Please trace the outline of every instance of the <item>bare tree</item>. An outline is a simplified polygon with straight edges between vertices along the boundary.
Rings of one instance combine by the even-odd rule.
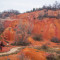
[[[60,2],[59,4],[56,0],[52,7],[56,10],[57,9],[59,9],[59,6]]]
[[[60,9],[60,4],[58,4],[58,9]]]
[[[58,13],[57,18],[60,19],[60,11],[58,11]]]
[[[28,45],[27,37],[28,38],[30,36],[33,29],[34,23],[33,25],[33,21],[29,20],[25,21],[21,19],[20,19],[18,24],[17,27],[19,29],[16,29],[16,37],[15,41],[16,39],[16,44],[21,45]],[[21,37],[20,38],[20,36],[21,36]],[[18,41],[17,42],[17,40],[18,40]]]
[[[4,30],[5,29],[2,22],[0,20],[0,35]]]
[[[16,10],[10,10],[6,11],[0,12],[0,18],[6,19],[5,18],[9,17],[20,14],[20,12]]]

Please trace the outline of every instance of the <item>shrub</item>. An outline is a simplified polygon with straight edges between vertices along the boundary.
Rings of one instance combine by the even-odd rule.
[[[5,18],[9,17],[20,14],[20,12],[16,10],[7,10],[9,11],[4,11],[0,13],[0,18],[6,19]]]
[[[60,40],[58,38],[54,37],[51,39],[51,42],[58,43],[60,43]]]
[[[46,50],[47,48],[48,50],[48,46],[46,45],[42,45],[41,48]]]
[[[60,54],[60,51],[58,51],[55,53]]]
[[[58,57],[60,60],[60,55]]]
[[[2,23],[0,21],[0,35],[5,29]]]
[[[7,60],[10,60],[10,58],[7,58]]]
[[[55,16],[46,16],[49,18],[58,18]]]
[[[41,35],[36,35],[32,38],[37,41],[42,41],[43,39],[42,40],[42,35],[40,34]]]
[[[51,54],[47,56],[47,60],[57,60],[55,56],[52,54]]]
[[[21,41],[16,41],[10,45],[19,46],[26,46],[30,44],[29,42]]]
[[[37,18],[37,19],[42,20],[43,18],[43,17],[40,13],[38,17]]]

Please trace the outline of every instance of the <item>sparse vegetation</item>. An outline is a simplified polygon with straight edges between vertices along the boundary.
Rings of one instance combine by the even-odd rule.
[[[15,38],[17,38],[15,39],[15,43],[13,45],[22,45],[22,46],[25,46],[30,44],[27,39],[31,34],[34,25],[33,25],[33,22],[32,21],[28,21],[28,23],[25,22],[23,22],[23,20],[20,20],[19,23],[17,27],[18,27],[18,29],[16,29],[16,37]],[[18,39],[18,42],[17,39]],[[19,30],[18,29],[19,29]]]
[[[47,55],[47,60],[57,60],[55,56],[52,54],[48,56]]]
[[[51,39],[51,42],[58,43],[60,43],[60,40],[58,38],[54,37]]]
[[[42,45],[41,48],[45,50],[49,49],[48,48],[48,46],[44,45]]]
[[[16,10],[7,10],[9,11],[4,11],[0,13],[0,18],[6,19],[5,18],[9,17],[20,14],[20,12]]]
[[[30,11],[27,11],[27,13],[29,13],[35,11],[37,11],[41,10],[39,11],[46,9],[47,10],[51,10],[55,11],[60,9],[60,3],[57,1],[55,1],[53,5],[47,5],[49,6],[43,5],[43,7],[41,8],[34,8]]]
[[[43,18],[43,16],[39,15],[37,18],[37,19],[42,20]]]
[[[17,41],[13,43],[10,45],[17,46],[27,46],[31,43],[23,41],[22,41]]]
[[[42,41],[43,39],[42,35],[40,34],[41,35],[37,35],[33,36],[33,39],[37,41]]]
[[[0,35],[5,29],[3,25],[4,24],[0,22]]]

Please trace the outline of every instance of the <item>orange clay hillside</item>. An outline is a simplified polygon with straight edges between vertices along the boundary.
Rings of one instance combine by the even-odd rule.
[[[26,28],[23,29],[28,29],[28,28],[32,28],[30,29],[31,31],[30,32],[31,32],[31,35],[27,38],[29,43],[30,42],[32,45],[42,45],[48,43],[52,44],[50,46],[56,46],[57,45],[57,43],[51,42],[51,39],[56,38],[60,41],[60,19],[56,19],[56,18],[50,18],[49,17],[48,18],[47,17],[45,18],[45,17],[43,19],[40,19],[38,17],[41,12],[43,16],[45,12],[44,12],[45,10],[42,10],[42,11],[35,11],[35,12],[31,12],[31,13],[23,13],[23,14],[17,15],[17,18],[15,20],[13,18],[11,22],[10,21],[5,22],[8,23],[9,22],[9,24],[8,24],[8,28],[6,24],[5,25],[7,28],[5,30],[2,35],[7,41],[15,41],[15,37],[17,37],[18,35],[16,35],[16,28],[18,31],[20,31],[19,27],[18,26],[21,22],[22,21],[22,24],[24,25],[24,24],[26,25],[27,24],[27,26],[23,26],[23,27],[26,27]],[[48,14],[49,16],[52,15],[52,12],[53,12],[53,13],[56,16],[58,15],[58,11],[51,11],[51,10],[48,10]],[[36,35],[41,35],[42,36],[42,39],[41,39],[42,41],[37,41],[38,39],[37,40],[34,39],[34,36],[36,36]],[[26,32],[27,30],[24,32],[26,35],[25,36],[28,34]],[[19,34],[20,37],[23,35]],[[29,27],[29,24],[30,24],[31,27]],[[32,23],[29,23],[29,22],[32,22]],[[32,39],[30,40],[30,38]],[[18,39],[16,41],[18,41]],[[51,14],[49,15],[49,14]],[[27,27],[28,26],[28,28]],[[32,27],[32,26],[34,26]],[[34,42],[36,42],[34,43]],[[11,17],[12,18],[12,17]],[[13,17],[14,18],[14,17]],[[32,29],[32,30],[31,29]],[[52,45],[53,44],[53,45]]]
[[[25,56],[25,58],[24,59],[28,59],[28,60],[40,60],[41,59],[41,60],[46,60],[46,53],[42,51],[40,51],[36,49],[32,49],[32,48],[26,48],[21,51],[20,55],[22,55],[22,59]],[[22,54],[23,54],[23,55]],[[39,57],[39,58],[38,58]],[[21,58],[20,59],[21,59]]]
[[[2,25],[2,28],[4,25],[4,29],[0,35],[0,41],[4,42],[2,44],[5,46],[0,50],[1,54],[0,52],[0,60],[60,60],[60,15],[59,16],[58,12],[60,13],[60,10],[54,10],[56,11],[52,10],[48,10],[48,11],[45,9],[43,9],[43,10],[31,12],[29,13],[23,13],[18,15],[14,15],[9,17],[5,19],[4,20],[1,25]]]

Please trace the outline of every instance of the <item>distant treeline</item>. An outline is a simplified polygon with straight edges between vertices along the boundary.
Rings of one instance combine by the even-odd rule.
[[[0,18],[6,19],[4,18],[9,17],[20,14],[20,12],[16,10],[10,10],[6,11],[0,12]]]
[[[55,2],[53,5],[49,5],[47,6],[45,5],[41,8],[33,8],[32,10],[28,11],[25,12],[27,13],[35,11],[44,10],[42,9],[50,10],[54,10],[55,11],[60,9],[60,3],[56,1]]]
[[[45,6],[45,5],[41,8],[33,8],[32,10],[24,12],[27,13],[28,13],[36,11],[40,11],[45,9],[46,11],[43,12],[45,13],[44,16],[40,16],[42,15],[40,13],[38,17],[40,20],[41,17],[45,17],[56,18],[60,18],[60,13],[58,11],[58,17],[54,16],[48,16],[48,14],[45,14],[49,11],[47,10],[57,11],[55,10],[60,10],[60,3],[56,1],[54,1],[56,2],[52,5]],[[0,18],[6,19],[4,18],[9,17],[20,14],[20,12],[16,10],[9,10],[1,12],[0,13]]]
[[[33,8],[32,10],[28,11],[25,12],[28,13],[36,11],[40,11],[40,12],[39,15],[37,18],[40,20],[42,20],[44,18],[53,18],[60,19],[60,3],[56,1],[54,1],[56,2],[52,5],[45,6],[45,5],[41,8]],[[54,15],[54,11],[57,11],[57,16]],[[51,15],[49,15],[48,11],[51,10],[51,14],[50,12]],[[43,9],[43,12],[41,12],[42,11]],[[44,15],[43,13],[44,11]],[[35,17],[34,16],[34,18],[35,18]]]

